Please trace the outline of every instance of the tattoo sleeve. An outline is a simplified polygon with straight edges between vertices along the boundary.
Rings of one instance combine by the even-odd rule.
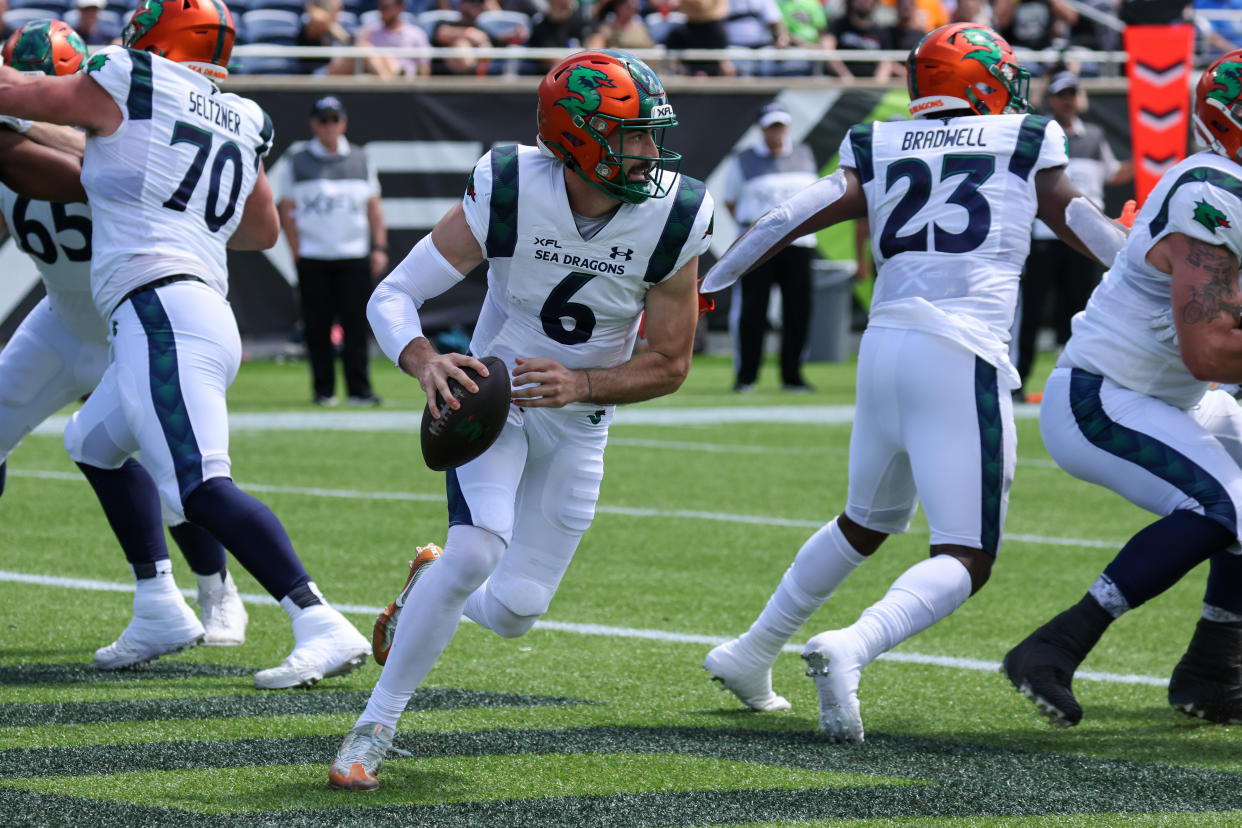
[[[1236,326],[1242,313],[1242,293],[1238,284],[1239,268],[1238,261],[1228,249],[1188,237],[1188,250],[1185,261],[1190,267],[1206,276],[1206,283],[1189,286],[1190,298],[1181,310],[1182,321],[1187,324],[1206,324],[1225,316]]]

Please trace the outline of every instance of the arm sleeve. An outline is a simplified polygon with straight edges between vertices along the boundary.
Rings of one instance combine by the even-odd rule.
[[[385,354],[396,364],[402,351],[409,342],[423,335],[418,310],[425,301],[446,291],[464,278],[441,254],[428,232],[410,252],[375,289],[367,305],[367,316],[378,343]]]

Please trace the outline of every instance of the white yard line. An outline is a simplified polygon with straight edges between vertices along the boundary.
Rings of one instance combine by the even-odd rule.
[[[713,646],[728,641],[729,637],[682,633],[660,630],[540,620],[534,628],[565,633],[628,639],[638,639],[704,646]],[[92,591],[133,592],[133,584],[32,574],[0,570],[0,582],[4,582]],[[1001,668],[999,663],[976,659],[903,652],[882,653],[880,659],[904,663],[945,667],[954,669],[995,672]],[[1167,686],[1167,680],[1160,677],[1090,671],[1078,671],[1074,678],[1112,683]],[[365,616],[369,619],[379,613],[383,608],[376,606],[333,604],[340,612]],[[277,604],[270,596],[242,593],[240,597],[244,603],[267,605]],[[786,644],[783,651],[801,653],[804,644]],[[183,589],[181,593],[190,599],[196,598],[196,591]]]
[[[826,519],[800,519],[761,515],[751,515],[693,510],[614,506],[602,504],[596,507],[597,513],[620,516],[702,520],[779,527],[817,529],[823,525]],[[436,493],[384,492],[261,484],[250,482],[238,482],[241,488],[255,492],[347,499],[412,502],[444,502],[445,495]],[[1008,542],[1025,542],[1067,547],[1120,549],[1124,540],[1093,539],[1047,536],[1018,533],[1005,533],[1004,540]],[[8,476],[75,482],[86,482],[80,474],[60,471],[9,469]],[[913,527],[911,533],[927,533],[924,527]]]
[[[737,423],[771,423],[813,425],[838,425],[852,423],[854,415],[854,405],[842,405],[682,407],[670,406],[637,405],[617,407],[613,426],[679,426],[688,427]],[[365,432],[417,432],[421,413],[413,410],[395,411],[310,411],[229,413],[230,432],[331,430]],[[60,435],[68,421],[67,415],[50,416],[32,432],[41,435]],[[1019,404],[1014,406],[1015,419],[1038,419],[1038,405]]]

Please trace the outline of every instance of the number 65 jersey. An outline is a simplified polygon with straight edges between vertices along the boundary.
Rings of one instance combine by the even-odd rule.
[[[81,179],[91,203],[94,220],[91,294],[105,319],[129,291],[155,280],[177,274],[195,275],[223,295],[227,294],[226,244],[241,221],[245,201],[256,183],[260,161],[269,150],[273,132],[269,119],[257,104],[238,95],[221,93],[210,79],[163,57],[120,47],[106,47],[89,59],[86,72],[114,99],[123,116],[122,123],[111,136],[88,136]]]
[[[562,162],[528,146],[498,146],[482,157],[473,171],[463,202],[465,216],[489,263],[488,289],[471,344],[471,353],[497,355],[512,368],[515,357],[552,357],[569,369],[615,366],[630,358],[647,290],[673,275],[710,244],[713,203],[702,182],[678,175],[667,197],[622,205],[590,240],[584,240],[569,206]]]
[[[875,310],[886,303],[920,299],[949,314],[982,322],[993,339],[1007,343],[1015,309],[1020,274],[1029,251],[1031,230],[1037,207],[1034,175],[1042,169],[1067,165],[1066,134],[1056,122],[1041,116],[1016,114],[872,123],[853,127],[840,146],[840,164],[857,170],[866,196],[874,255],[878,274],[872,305]]]

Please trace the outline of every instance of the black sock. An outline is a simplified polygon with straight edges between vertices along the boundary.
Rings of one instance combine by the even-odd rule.
[[[180,549],[191,569],[197,576],[218,575],[222,581],[227,573],[226,551],[216,538],[205,530],[187,521],[170,527],[169,532]]]
[[[118,470],[104,469],[80,463],[77,464],[94,490],[114,533],[138,578],[155,577],[155,561],[165,560],[169,557],[164,537],[160,499],[155,482],[146,470],[131,457]]]
[[[1036,631],[1035,636],[1048,641],[1068,653],[1073,659],[1073,669],[1077,667],[1099,640],[1114,618],[1088,593],[1076,604],[1055,617]]]
[[[1219,551],[1210,558],[1210,567],[1204,601],[1206,605],[1242,615],[1242,557],[1227,551]]]
[[[185,500],[185,512],[188,520],[209,532],[231,552],[239,563],[278,601],[311,580],[295,553],[286,531],[271,510],[258,500],[240,490],[229,477],[210,478],[196,488]]]
[[[7,460],[0,462],[0,495],[3,495],[6,479]]]
[[[1178,510],[1146,527],[1133,537],[1106,568],[1103,574],[1114,583],[1132,610],[1170,588],[1196,566],[1216,553],[1223,551],[1236,540],[1234,533],[1215,520],[1187,510]]]

